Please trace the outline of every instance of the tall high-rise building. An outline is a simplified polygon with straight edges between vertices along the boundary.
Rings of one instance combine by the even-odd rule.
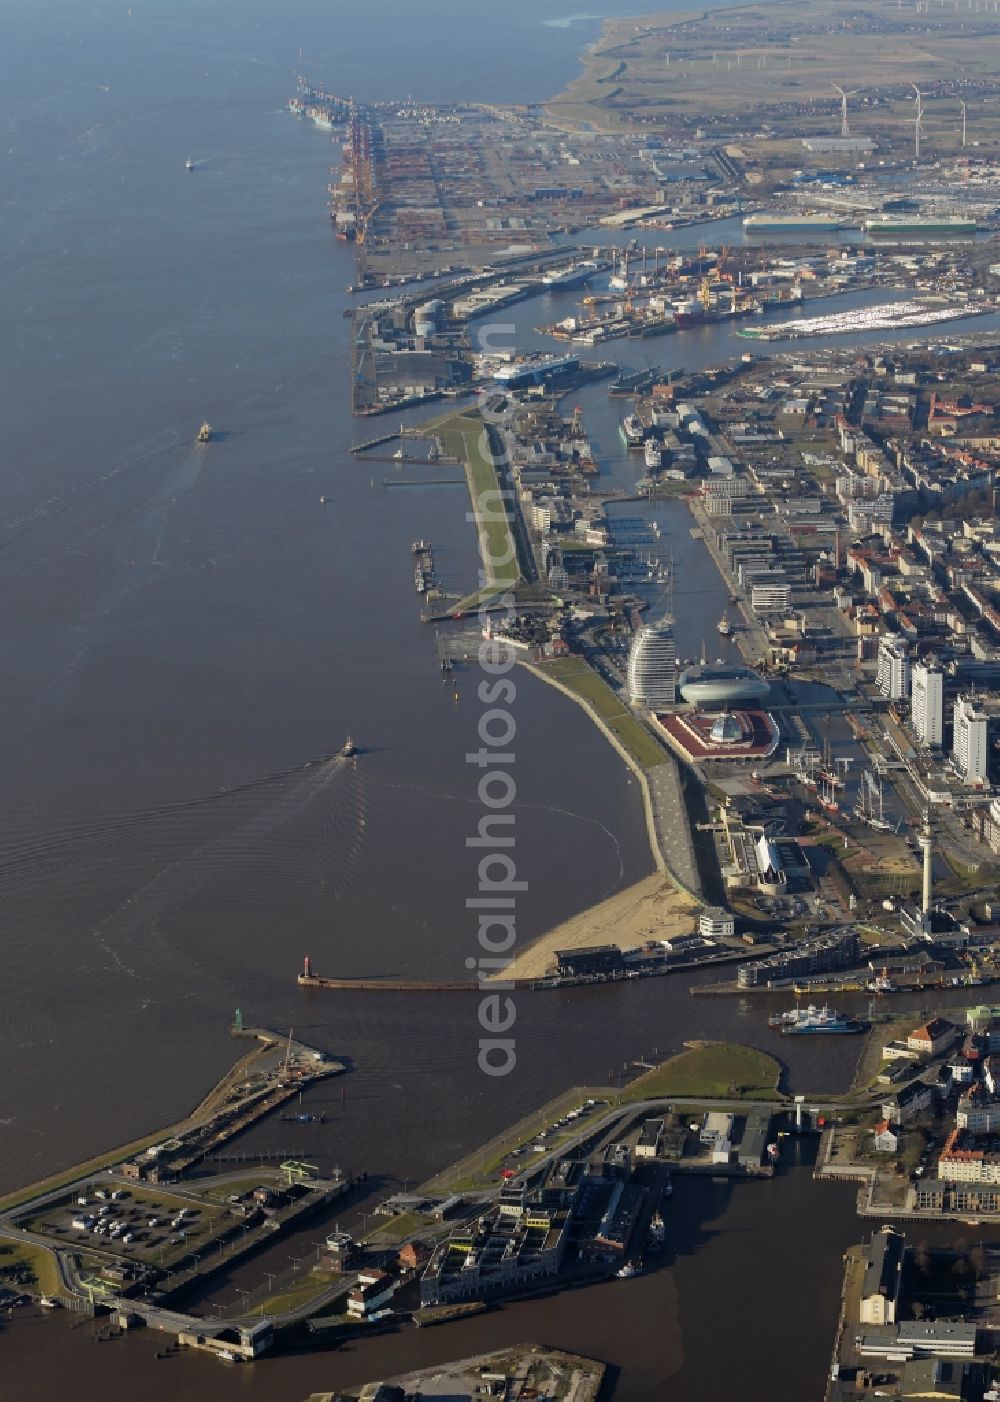
[[[915,662],[911,674],[911,725],[922,745],[930,747],[940,747],[943,739],[944,687],[943,672],[939,664],[932,660]]]
[[[632,702],[654,710],[675,706],[677,678],[676,649],[671,626],[666,622],[641,626],[633,641],[629,655],[627,673],[629,695]]]
[[[988,719],[985,713],[977,707],[974,698],[959,696],[955,702],[954,713],[953,762],[965,782],[971,785],[982,786],[988,782]]]
[[[876,684],[884,696],[891,700],[902,700],[907,696],[909,689],[909,657],[906,641],[893,635],[885,635],[879,639],[876,680]]]

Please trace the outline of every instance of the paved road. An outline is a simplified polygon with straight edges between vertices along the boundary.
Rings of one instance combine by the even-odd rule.
[[[682,884],[697,896],[702,894],[702,885],[691,834],[690,821],[683,793],[679,769],[676,761],[671,757],[666,762],[645,771],[649,790],[657,841],[669,871]]]

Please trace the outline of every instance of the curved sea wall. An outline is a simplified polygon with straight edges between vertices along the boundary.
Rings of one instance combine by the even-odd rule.
[[[657,870],[668,875],[678,887],[699,902],[703,900],[702,887],[678,767],[674,758],[665,752],[664,762],[648,772],[640,766],[589,702],[536,664],[520,657],[519,663],[541,680],[559,691],[583,709],[636,777],[641,792],[651,853]],[[677,824],[675,813],[684,814],[684,823]],[[655,789],[650,782],[650,772],[657,774]],[[666,839],[669,832],[669,849]]]

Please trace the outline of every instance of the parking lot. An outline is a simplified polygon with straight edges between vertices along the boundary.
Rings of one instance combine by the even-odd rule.
[[[203,1250],[238,1223],[227,1206],[208,1202],[190,1195],[178,1196],[165,1189],[106,1182],[49,1203],[43,1210],[18,1223],[29,1231],[48,1237],[61,1246],[114,1255],[120,1258],[169,1267],[172,1262],[194,1251]]]

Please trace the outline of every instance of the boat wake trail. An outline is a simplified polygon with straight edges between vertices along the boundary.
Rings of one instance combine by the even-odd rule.
[[[329,902],[356,883],[366,836],[366,793],[357,765],[333,755],[209,795],[132,814],[115,815],[99,822],[67,824],[55,832],[27,832],[0,845],[0,896],[11,919],[3,943],[8,956],[27,953],[53,911],[57,922],[66,925],[66,909],[71,907],[77,929],[89,927],[103,971],[138,979],[160,977],[178,917],[197,928],[197,943],[187,954],[197,961],[200,948],[211,946],[213,929],[230,930],[236,918],[278,925],[296,905]]]

